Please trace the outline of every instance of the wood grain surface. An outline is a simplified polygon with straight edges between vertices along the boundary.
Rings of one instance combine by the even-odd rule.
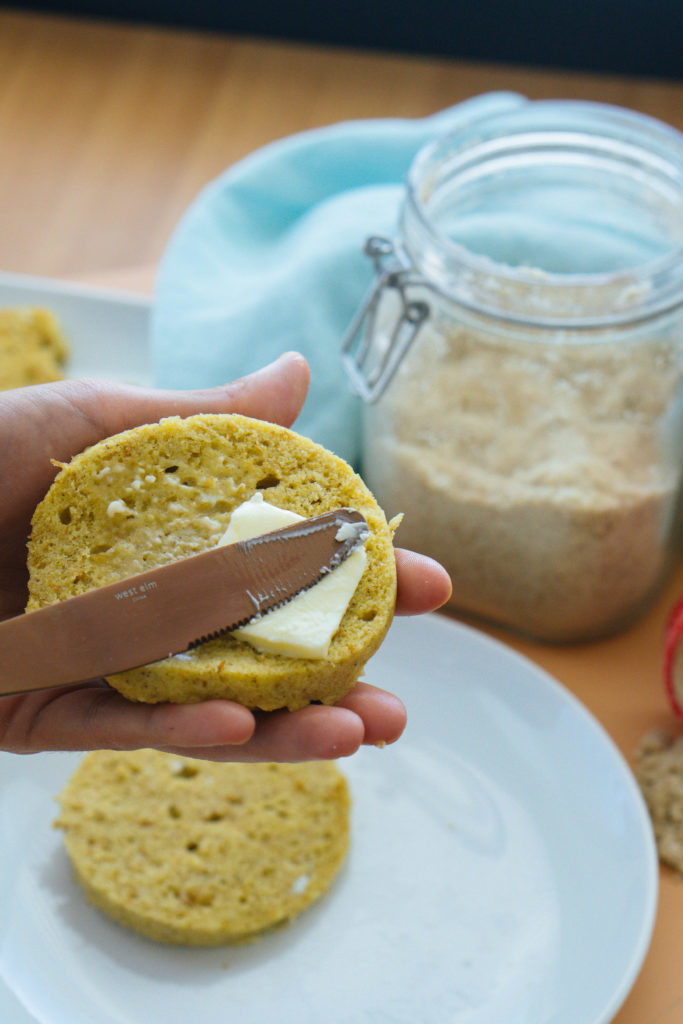
[[[298,131],[351,118],[426,115],[479,93],[496,89],[517,91],[533,98],[579,98],[614,103],[647,113],[683,129],[683,84],[534,69],[479,65],[317,48],[248,39],[46,17],[0,10],[0,269],[81,280],[145,291],[151,290],[157,262],[178,219],[200,189],[232,163],[266,143]],[[660,680],[663,624],[676,595],[683,592],[683,570],[678,570],[654,608],[627,632],[602,641],[568,647],[545,646],[485,627],[553,674],[594,713],[629,760],[639,736],[651,726],[673,727]],[[657,919],[651,948],[635,985],[615,1020],[619,1024],[680,1024],[683,1019],[683,879],[663,869]]]
[[[517,91],[530,97],[582,98],[614,103],[640,110],[683,128],[683,84],[482,65],[335,50],[212,35],[27,15],[0,10],[0,198],[0,266],[10,270],[53,275],[69,275],[156,264],[177,220],[202,186],[238,159],[270,141],[298,131],[347,119],[392,116],[421,117],[476,94],[496,89]]]

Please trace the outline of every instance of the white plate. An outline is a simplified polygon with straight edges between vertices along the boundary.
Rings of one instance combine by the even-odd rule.
[[[78,285],[42,277],[0,272],[0,307],[18,307],[26,305],[47,306],[56,313],[69,340],[71,354],[66,374],[71,377],[89,376],[148,386],[152,380],[149,352],[150,303],[144,296]],[[0,1020],[5,1024],[31,1024],[35,1019],[22,1005],[10,989],[0,981]],[[0,848],[0,870],[4,879],[6,869],[2,844]]]
[[[66,370],[68,377],[88,376],[141,385],[152,384],[152,374],[149,345],[150,302],[146,297],[108,289],[102,289],[39,277],[0,272],[0,307],[31,305],[47,306],[59,319],[69,343],[71,354]]]
[[[367,680],[393,689],[407,701],[410,722],[404,738],[391,748],[365,750],[341,763],[353,790],[353,843],[349,860],[327,896],[287,927],[244,947],[202,950],[158,946],[113,923],[85,904],[51,821],[56,813],[53,798],[77,762],[78,755],[0,756],[0,850],[0,969],[8,985],[38,1020],[58,1024],[145,1024],[150,1013],[167,1024],[264,1024],[588,1024],[610,1021],[629,991],[648,947],[656,904],[657,862],[649,820],[629,769],[603,730],[576,700],[538,668],[501,645],[442,616],[396,620],[384,645],[368,667]]]

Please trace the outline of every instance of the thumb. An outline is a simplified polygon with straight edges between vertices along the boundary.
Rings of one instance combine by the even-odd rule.
[[[97,380],[70,380],[7,391],[0,394],[0,493],[13,495],[10,507],[5,509],[0,547],[21,545],[33,510],[51,483],[56,471],[52,461],[66,462],[89,446],[116,433],[172,415],[187,416],[203,412],[235,412],[289,426],[294,421],[305,399],[310,375],[307,361],[298,353],[288,353],[259,371],[219,387],[194,391],[165,391],[125,386]]]
[[[138,425],[172,415],[187,416],[199,413],[233,412],[289,426],[294,422],[304,402],[308,389],[310,373],[306,359],[295,351],[279,356],[276,361],[253,373],[226,384],[208,389],[191,391],[153,390],[107,384],[97,381],[69,381],[52,387],[62,387],[69,402],[95,430],[95,436],[74,447],[73,454],[95,441]]]

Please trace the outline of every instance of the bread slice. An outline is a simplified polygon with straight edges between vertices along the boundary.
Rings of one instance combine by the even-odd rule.
[[[66,848],[77,878],[92,905],[120,923],[160,942],[210,946],[246,939],[296,916],[327,890],[345,858],[349,841],[349,794],[346,780],[332,762],[316,762],[294,765],[256,764],[221,764],[177,757],[154,750],[127,752],[100,751],[86,755],[59,797],[61,811],[54,825],[63,830]]]
[[[59,380],[64,376],[64,364],[68,357],[68,346],[55,317],[49,310],[38,308],[19,308],[15,309],[0,309],[0,390],[4,390]]]
[[[213,547],[223,535],[233,509],[260,490],[267,502],[307,517],[343,506],[355,508],[366,517],[371,533],[366,545],[367,565],[325,659],[293,658],[257,651],[230,633],[202,645],[192,651],[108,678],[109,683],[131,700],[191,702],[222,696],[262,710],[301,708],[311,702],[335,703],[353,687],[369,657],[377,650],[391,622],[397,591],[391,532],[381,509],[359,476],[342,459],[289,429],[239,415],[205,414],[184,419],[173,417],[119,434],[93,446],[64,466],[35,513],[29,545],[29,608],[36,608]]]

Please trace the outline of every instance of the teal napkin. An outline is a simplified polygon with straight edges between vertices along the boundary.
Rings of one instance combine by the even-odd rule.
[[[213,386],[255,370],[287,350],[295,349],[306,355],[312,370],[311,389],[296,428],[357,466],[360,452],[360,408],[349,388],[340,362],[340,345],[346,329],[371,282],[373,269],[361,250],[368,235],[395,235],[406,173],[417,151],[432,138],[525,103],[523,98],[506,92],[478,96],[425,119],[384,119],[343,123],[293,136],[264,147],[229,169],[202,191],[178,224],[160,264],[152,316],[152,346],[155,381],[159,387],[194,388]]]

